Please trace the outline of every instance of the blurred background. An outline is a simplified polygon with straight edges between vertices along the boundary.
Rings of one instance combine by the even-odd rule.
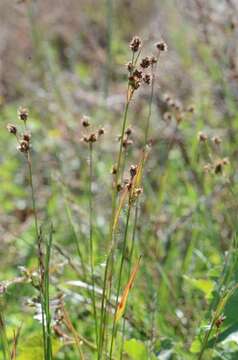
[[[143,39],[143,56],[156,53],[154,44],[162,39],[168,44],[168,51],[160,57],[156,79],[149,136],[152,147],[146,166],[143,183],[144,192],[140,205],[135,258],[142,252],[144,258],[131,301],[128,306],[129,326],[127,332],[127,339],[134,338],[146,345],[146,358],[171,359],[192,359],[199,350],[199,336],[209,320],[208,312],[219,293],[216,287],[222,276],[227,255],[235,242],[237,229],[238,83],[238,2],[234,0],[49,0],[0,0],[0,7],[0,204],[0,281],[7,289],[3,303],[10,332],[25,319],[23,333],[27,334],[38,329],[35,312],[28,304],[34,295],[30,285],[17,284],[17,279],[37,264],[34,254],[34,233],[28,177],[23,155],[17,152],[15,139],[6,131],[7,122],[19,124],[16,111],[21,105],[29,109],[29,127],[32,133],[32,150],[33,172],[39,216],[43,224],[53,221],[55,230],[54,241],[60,248],[54,250],[53,295],[63,292],[73,318],[81,333],[90,337],[91,325],[87,302],[79,297],[85,291],[79,286],[71,286],[68,282],[79,278],[69,265],[69,258],[78,263],[73,240],[76,232],[80,242],[83,256],[87,262],[88,206],[88,152],[81,140],[84,134],[81,124],[82,115],[89,116],[93,127],[105,127],[105,137],[95,145],[94,160],[94,228],[96,248],[95,258],[99,287],[102,277],[110,212],[111,167],[115,162],[126,93],[127,73],[125,65],[130,59],[129,42],[135,34]],[[133,146],[127,149],[126,169],[138,160],[143,143],[150,91],[143,86],[133,99],[128,124],[133,128]],[[225,310],[225,334],[217,339],[217,353],[209,353],[207,359],[237,359],[237,334],[230,348],[224,340],[238,328],[236,309],[238,296],[236,292]],[[223,286],[233,284],[237,276],[236,257],[232,266]],[[58,359],[74,359],[72,350],[62,349]],[[175,105],[181,117],[169,119]],[[201,141],[200,131],[208,138],[208,146]],[[124,359],[136,359],[133,354]]]

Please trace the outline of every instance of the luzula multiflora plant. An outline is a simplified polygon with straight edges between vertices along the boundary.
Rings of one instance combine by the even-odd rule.
[[[50,232],[50,239],[46,247],[46,256],[44,256],[43,247],[43,238],[41,229],[39,225],[36,203],[35,192],[33,181],[31,150],[31,134],[28,128],[29,114],[26,108],[21,107],[18,111],[18,118],[23,124],[23,132],[21,133],[16,125],[10,124],[7,125],[7,130],[16,137],[17,143],[17,150],[22,153],[26,160],[28,166],[29,182],[31,194],[32,205],[34,218],[35,236],[36,245],[37,249],[38,269],[39,278],[38,282],[32,282],[33,286],[39,291],[39,296],[41,308],[41,317],[44,351],[44,359],[52,359],[51,332],[51,322],[49,306],[49,268],[50,254],[52,242],[52,238],[53,228]]]
[[[147,145],[149,130],[154,89],[156,68],[159,58],[160,53],[167,50],[166,44],[162,41],[156,44],[156,56],[147,56],[141,59],[142,42],[140,38],[136,36],[131,40],[130,47],[132,53],[131,60],[127,63],[128,77],[128,81],[125,106],[120,137],[119,138],[120,143],[117,161],[112,169],[113,179],[112,208],[112,215],[110,228],[109,247],[104,275],[103,294],[101,306],[101,313],[99,335],[99,346],[98,359],[101,359],[102,349],[107,350],[108,330],[108,326],[111,300],[112,284],[117,282],[116,291],[116,301],[112,324],[111,339],[109,349],[109,359],[113,356],[114,341],[117,333],[117,311],[119,303],[119,297],[124,267],[125,254],[128,243],[128,238],[129,226],[132,209],[135,203],[135,222],[134,227],[135,229],[138,216],[138,198],[142,191],[141,186],[141,180],[145,159],[147,155]],[[145,129],[145,140],[141,158],[137,166],[131,166],[130,171],[130,177],[129,181],[124,181],[124,163],[123,159],[126,155],[126,151],[127,146],[132,144],[130,137],[131,133],[131,129],[127,128],[128,112],[135,93],[143,84],[151,86],[149,109]],[[115,252],[117,244],[115,235],[119,216],[122,208],[127,202],[126,222],[123,237],[123,241],[122,250],[119,268],[118,278],[116,279],[114,275],[114,268]],[[131,248],[129,261],[131,265],[133,253],[134,241]],[[121,191],[121,196],[118,200],[118,192]],[[122,357],[123,344],[122,343],[121,352]]]

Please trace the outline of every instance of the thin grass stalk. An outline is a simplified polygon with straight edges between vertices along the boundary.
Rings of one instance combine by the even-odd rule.
[[[137,225],[139,209],[139,205],[138,198],[136,201],[135,212],[133,228],[132,233],[132,239],[131,248],[129,256],[129,260],[128,277],[128,281],[129,281],[132,265],[132,259],[134,252],[135,242]],[[124,316],[123,321],[122,340],[120,354],[120,360],[122,360],[124,344],[125,336],[125,334],[126,320]]]
[[[152,106],[154,95],[155,78],[157,67],[157,62],[154,66],[154,64],[151,65],[151,75],[152,79],[151,84],[151,88],[149,104],[149,110],[146,124],[145,133],[144,143],[145,145],[146,146],[148,139],[149,132],[150,126],[151,117],[152,113]]]
[[[3,360],[11,360],[11,356],[8,342],[6,333],[6,329],[4,317],[2,312],[0,308],[0,337],[2,350]]]
[[[156,64],[152,64],[151,71],[151,75],[152,79],[151,84],[151,90],[150,94],[149,107],[145,130],[144,147],[146,147],[148,139],[149,134],[150,124],[152,112],[152,106],[154,95],[155,78],[156,74],[157,66],[157,61]],[[131,272],[132,259],[134,251],[135,240],[138,217],[139,199],[137,198],[136,200],[135,215],[133,228],[131,249],[129,257],[129,267],[128,280]],[[124,344],[125,332],[125,317],[123,320],[122,341],[120,353],[120,359],[122,359],[123,353]],[[143,165],[144,167],[144,162]]]
[[[53,237],[53,228],[51,224],[49,239],[47,242],[46,247],[45,265],[44,270],[45,268],[44,277],[44,303],[45,307],[46,327],[46,342],[47,356],[47,360],[52,360],[53,358],[52,347],[52,343],[51,338],[52,340],[51,325],[50,303],[49,285],[50,263],[52,245]]]
[[[29,174],[29,180],[31,191],[31,195],[33,211],[35,227],[35,232],[38,250],[38,260],[40,275],[40,295],[41,309],[42,331],[43,336],[44,352],[45,359],[47,359],[47,347],[45,326],[44,305],[44,293],[43,289],[44,269],[44,265],[42,262],[42,256],[43,258],[42,249],[42,237],[39,230],[38,223],[38,219],[36,206],[35,193],[33,183],[32,166],[31,155],[30,150],[28,150],[27,155],[27,159]],[[26,123],[25,126],[26,128]]]
[[[105,97],[106,96],[108,96],[109,88],[109,84],[112,66],[112,47],[113,27],[113,0],[106,0],[106,5],[107,25],[107,62],[105,68],[104,90]]]
[[[107,296],[106,292],[109,269],[111,266],[114,250],[114,243],[115,245],[113,227],[116,207],[117,191],[117,186],[120,174],[120,170],[122,154],[123,144],[123,138],[124,138],[127,121],[129,107],[131,100],[131,96],[129,96],[130,89],[129,80],[128,82],[126,97],[126,102],[124,111],[122,127],[121,131],[120,144],[118,156],[116,166],[116,170],[115,182],[114,187],[112,193],[112,213],[110,225],[109,242],[109,249],[106,261],[103,284],[103,290],[101,306],[100,317],[100,324],[99,343],[99,347],[98,360],[100,360],[102,352],[104,340],[106,317],[107,306],[105,306]],[[134,65],[134,51],[132,54],[132,59],[131,61]]]
[[[109,250],[106,262],[106,266],[104,276],[103,291],[101,309],[100,337],[100,341],[101,345],[99,350],[103,347],[105,328],[107,325],[107,308],[106,299],[109,299],[108,303],[110,303],[113,268],[113,261],[115,245],[114,232],[113,225],[115,216],[117,196],[117,186],[120,176],[123,177],[123,172],[121,172],[122,153],[123,147],[123,141],[126,127],[127,123],[128,113],[129,108],[134,92],[134,90],[130,88],[129,80],[128,82],[126,98],[126,102],[123,119],[121,134],[120,139],[120,145],[116,167],[117,171],[116,171],[114,191],[112,191],[112,214],[110,226],[109,245]],[[136,65],[141,53],[141,48],[135,58],[135,52],[132,52],[132,57],[131,62],[133,66],[137,66]],[[109,283],[108,298],[106,295],[107,279],[107,275],[109,279]],[[98,359],[102,358],[101,357],[101,350]]]
[[[113,319],[113,323],[111,341],[110,347],[109,358],[110,359],[112,358],[113,346],[116,335],[116,328],[117,330],[116,323],[116,313],[119,301],[119,297],[121,285],[123,269],[124,262],[126,250],[127,242],[127,237],[128,233],[130,216],[131,212],[132,205],[131,200],[131,192],[129,195],[128,204],[128,208],[127,212],[125,229],[124,233],[123,244],[121,259],[119,272],[117,289],[116,296],[116,301]]]
[[[98,326],[97,317],[96,302],[95,289],[94,268],[94,254],[93,233],[93,204],[92,200],[93,194],[92,194],[93,172],[93,145],[90,141],[89,146],[89,224],[89,233],[90,261],[91,278],[92,286],[92,301],[94,317],[95,325],[96,343],[98,347]]]

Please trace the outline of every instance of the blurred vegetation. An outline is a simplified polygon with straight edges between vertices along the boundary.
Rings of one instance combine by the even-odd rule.
[[[237,217],[238,79],[237,45],[238,33],[238,3],[234,0],[201,0],[119,1],[71,0],[66,2],[53,0],[6,1],[0,3],[1,24],[0,43],[0,142],[1,146],[0,165],[0,230],[1,236],[0,259],[0,359],[39,360],[44,358],[41,332],[39,294],[36,285],[38,264],[30,186],[26,160],[16,148],[15,138],[5,130],[8,123],[22,125],[17,118],[17,110],[21,105],[29,109],[28,127],[32,135],[32,166],[37,208],[44,243],[48,244],[50,230],[53,223],[53,239],[49,272],[53,359],[97,359],[94,318],[89,286],[92,282],[90,276],[89,234],[90,220],[89,202],[92,194],[94,259],[96,306],[100,312],[104,274],[110,235],[112,167],[116,163],[127,87],[127,70],[125,65],[131,58],[129,43],[135,34],[143,39],[142,55],[157,53],[154,44],[162,39],[168,44],[168,51],[160,55],[155,80],[149,134],[150,151],[145,163],[142,180],[143,193],[132,207],[120,294],[126,286],[130,274],[140,255],[142,256],[136,279],[127,301],[126,311],[119,323],[112,359],[172,359],[225,359],[234,360],[238,358],[238,289]],[[132,129],[133,144],[124,151],[125,177],[130,177],[129,169],[132,164],[139,164],[143,147],[150,101],[150,87],[141,87],[131,101],[127,123]],[[88,116],[93,130],[103,127],[106,133],[93,146],[93,171],[90,189],[89,148],[82,140],[86,130],[81,125],[82,116]],[[115,237],[117,244],[114,262],[115,274],[119,273],[128,208],[124,203]],[[69,322],[60,323],[57,311],[62,304]],[[112,295],[116,294],[118,283],[117,275],[112,280]],[[134,241],[134,252],[130,262],[130,251]],[[109,320],[108,345],[112,330]],[[16,357],[12,352],[15,343]],[[109,358],[102,352],[102,358]]]

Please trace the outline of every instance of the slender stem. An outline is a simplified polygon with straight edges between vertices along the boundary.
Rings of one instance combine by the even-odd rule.
[[[119,272],[117,289],[116,296],[116,301],[114,313],[113,322],[112,335],[111,339],[110,352],[109,359],[113,358],[112,357],[113,348],[114,340],[116,336],[116,313],[119,301],[119,297],[121,284],[123,267],[124,263],[126,250],[127,240],[127,236],[129,227],[129,223],[131,210],[132,205],[131,204],[131,194],[129,194],[128,207],[127,215],[123,241],[123,245],[121,259],[120,267]]]
[[[107,301],[106,302],[107,294],[107,287],[108,275],[110,280],[111,276],[112,278],[112,273],[111,266],[113,266],[113,259],[115,243],[114,237],[113,226],[115,214],[116,207],[117,193],[117,187],[118,181],[120,177],[120,170],[122,158],[123,142],[127,122],[128,112],[130,104],[132,97],[131,89],[128,81],[127,91],[126,96],[126,101],[123,118],[120,140],[120,144],[118,156],[117,160],[116,169],[115,181],[112,193],[112,213],[110,225],[109,242],[109,249],[107,257],[103,283],[103,290],[101,306],[100,322],[99,343],[98,360],[100,360],[102,353],[106,323]],[[134,64],[135,55],[133,51],[132,56],[132,64]],[[111,290],[109,290],[109,297],[110,299]]]
[[[129,256],[129,261],[128,278],[128,282],[129,280],[131,271],[132,263],[132,256],[133,258],[135,244],[136,232],[138,218],[139,206],[139,202],[137,198],[135,208],[134,224],[133,225],[132,235],[132,239],[131,248]],[[120,353],[120,360],[122,360],[123,354],[124,343],[125,333],[125,329],[126,321],[124,316],[123,322],[122,341]]]
[[[44,351],[44,356],[46,360],[47,358],[47,352],[45,324],[44,307],[44,293],[43,289],[44,273],[44,265],[42,261],[42,255],[41,242],[42,238],[39,230],[38,223],[37,211],[36,206],[35,193],[33,183],[32,166],[31,155],[30,150],[28,150],[27,155],[27,159],[29,174],[29,180],[31,191],[31,195],[33,211],[35,227],[35,232],[38,250],[38,259],[40,275],[40,293],[41,309],[42,331],[43,335]],[[26,128],[26,123],[25,126]]]
[[[146,124],[145,133],[145,139],[144,141],[146,146],[148,139],[150,124],[151,117],[152,111],[152,105],[154,94],[155,77],[157,65],[157,62],[154,66],[152,63],[151,68],[151,74],[152,78],[151,87],[150,97],[149,106],[149,110]]]
[[[96,340],[97,345],[98,343],[98,334],[97,313],[96,306],[95,289],[94,268],[94,256],[93,235],[93,211],[92,194],[93,172],[93,145],[90,141],[89,148],[89,224],[89,232],[90,260],[91,277],[92,287],[92,300],[94,316],[95,326]]]

